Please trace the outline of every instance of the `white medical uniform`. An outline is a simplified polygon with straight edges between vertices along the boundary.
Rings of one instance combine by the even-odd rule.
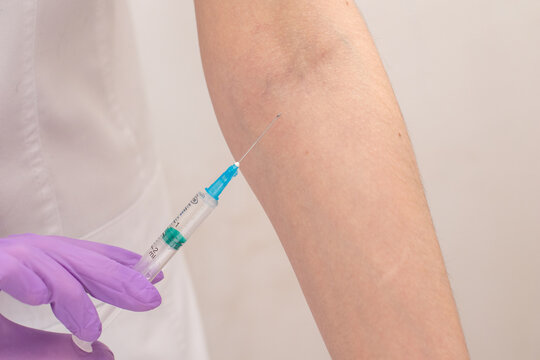
[[[142,253],[172,219],[162,175],[153,150],[142,93],[128,1],[120,0],[0,0],[0,237],[18,233],[56,234],[115,245]],[[158,285],[164,303],[157,309],[146,313],[121,312],[104,331],[100,339],[112,349],[117,359],[206,359],[206,353],[203,333],[195,300],[183,258],[179,253],[165,269],[166,279]],[[63,331],[63,327],[52,314],[49,305],[33,307],[18,302],[0,291],[0,313],[21,324],[51,331]]]

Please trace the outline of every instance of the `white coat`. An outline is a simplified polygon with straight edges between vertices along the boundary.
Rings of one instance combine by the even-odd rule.
[[[128,2],[124,0],[0,0],[0,237],[18,233],[56,234],[115,245],[142,253],[172,219],[162,174],[154,153],[146,115]],[[100,339],[112,349],[118,359],[206,359],[206,353],[203,333],[193,292],[183,258],[179,253],[166,268],[165,280],[157,286],[164,301],[158,309],[145,313],[133,313],[124,311],[105,328]],[[21,324],[50,331],[66,331],[53,315],[48,305],[34,307],[20,303],[0,291],[0,313]]]

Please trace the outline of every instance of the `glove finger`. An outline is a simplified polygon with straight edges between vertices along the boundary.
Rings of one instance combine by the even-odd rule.
[[[48,303],[50,300],[50,293],[47,287],[40,277],[27,267],[21,263],[18,259],[6,253],[0,252],[0,289],[6,292],[21,302],[31,305],[39,305]],[[26,251],[21,249],[17,252]]]
[[[69,238],[57,236],[52,236],[50,237],[65,243],[67,243],[98,253],[107,257],[124,265],[131,267],[138,263],[141,258],[141,255],[135,253],[125,249],[118,247],[100,243],[83,240]],[[161,271],[150,283],[155,284],[164,279],[164,275]]]
[[[58,236],[53,237],[63,242],[67,242],[78,247],[98,253],[124,265],[131,267],[138,263],[142,256],[131,251],[115,246],[95,242],[84,240],[74,239]],[[163,271],[160,271],[152,281],[152,284],[156,284],[164,279]]]
[[[81,354],[81,358],[87,359],[106,360],[114,360],[114,356],[110,349],[104,344],[100,342],[94,342],[92,345],[93,350],[91,354],[85,353],[86,354]],[[79,352],[82,352],[82,350],[78,349]]]
[[[95,341],[101,335],[101,323],[97,311],[79,281],[75,278],[61,265],[48,255],[37,249],[33,255],[32,261],[25,262],[25,265],[31,268],[43,281],[47,286],[51,294],[51,307],[53,312],[60,322],[64,324],[68,330],[82,340],[89,341]]]
[[[70,238],[58,236],[49,236],[52,238],[72,246],[76,246],[84,249],[98,253],[124,265],[130,266],[134,266],[140,259],[142,256],[129,250],[114,246],[101,243],[84,240]]]
[[[100,243],[83,240],[54,236],[55,239],[95,252],[105,256],[124,265],[132,267],[140,261],[141,255],[135,253],[125,249],[118,247]],[[155,284],[163,280],[165,275],[161,271],[150,283]]]
[[[151,282],[152,284],[156,284],[164,279],[164,276],[163,271],[160,271],[156,276]]]
[[[124,265],[132,267],[141,259],[141,255],[122,248],[101,243],[63,237],[57,236],[50,236],[63,242],[73,245],[98,253],[107,257]],[[162,271],[151,281],[152,284],[156,284],[164,279],[164,275]]]
[[[161,298],[156,288],[141,274],[130,267],[121,264],[101,254],[78,247],[72,246],[67,243],[62,247],[62,251],[48,254],[58,262],[82,284],[88,293],[98,299],[115,306],[134,311],[147,311],[160,305]]]

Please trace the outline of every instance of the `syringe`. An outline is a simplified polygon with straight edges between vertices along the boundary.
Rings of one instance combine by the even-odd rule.
[[[238,162],[229,167],[211,186],[202,191],[199,191],[183,209],[180,213],[165,230],[143,255],[139,262],[133,268],[143,274],[150,282],[154,279],[165,265],[177,251],[189,238],[197,228],[210,214],[218,205],[219,196],[224,189],[233,177],[237,175],[239,164]]]
[[[150,281],[156,277],[166,264],[193,233],[218,205],[219,197],[232,178],[237,175],[240,163],[259,142],[282,114],[277,114],[261,133],[246,152],[239,160],[229,167],[208,187],[203,190],[198,192],[165,230],[142,256],[140,260],[133,268],[141,273]],[[72,338],[75,344],[84,351],[88,352],[92,352],[92,343],[79,339],[73,334]],[[115,314],[119,309],[115,307],[108,318],[114,318]]]
[[[189,238],[198,227],[210,214],[217,206],[220,195],[232,178],[236,176],[241,162],[273,125],[281,115],[277,114],[274,118],[266,127],[242,157],[236,162],[225,170],[218,179],[203,191],[199,191],[183,209],[180,213],[143,255],[141,260],[133,267],[151,281],[156,276],[177,251]]]

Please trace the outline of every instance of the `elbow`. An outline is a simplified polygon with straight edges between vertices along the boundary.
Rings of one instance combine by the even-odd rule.
[[[230,99],[238,109],[249,109],[260,105],[273,104],[281,104],[289,98],[309,95],[310,91],[319,87],[323,84],[331,84],[332,79],[339,78],[348,68],[347,64],[353,64],[355,55],[353,50],[346,38],[338,34],[304,33],[291,40],[285,41],[280,40],[281,36],[273,35],[264,42],[246,44],[245,48],[235,62],[234,70],[230,73],[228,82]],[[294,33],[287,35],[294,38]]]

